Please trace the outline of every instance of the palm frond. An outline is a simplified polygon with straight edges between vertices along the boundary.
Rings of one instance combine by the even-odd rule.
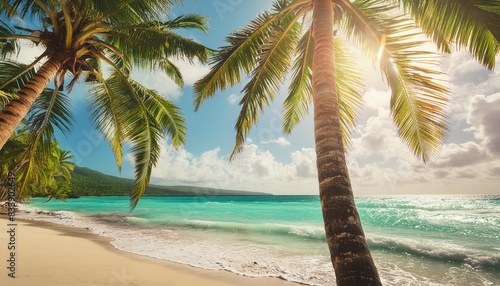
[[[36,177],[43,173],[44,165],[47,158],[51,155],[52,147],[52,141],[54,141],[54,127],[59,128],[64,134],[70,131],[72,117],[69,108],[69,99],[66,95],[55,90],[45,90],[37,99],[34,103],[28,114],[25,127],[28,133],[27,148],[21,157],[21,162],[25,162],[19,171],[23,174],[20,190],[27,191],[29,182],[37,181]]]
[[[0,106],[5,106],[11,100],[17,97],[17,93],[21,87],[25,85],[34,74],[34,70],[32,66],[28,66],[12,61],[0,61]]]
[[[114,86],[120,83],[113,77],[106,80],[98,73],[94,71],[93,75],[97,78],[96,79],[91,86],[89,102],[89,109],[91,116],[92,123],[95,127],[109,143],[112,150],[115,156],[115,160],[119,169],[121,171],[123,151],[123,142],[125,139],[125,133],[123,127],[123,117],[127,110],[129,104],[123,101],[124,99],[115,94],[115,90]]]
[[[229,45],[219,48],[209,62],[212,67],[209,73],[197,82],[194,87],[195,95],[195,110],[198,110],[203,101],[213,96],[217,90],[222,90],[229,86],[233,86],[241,81],[243,73],[249,75],[255,67],[255,56],[259,51],[260,48],[282,17],[290,12],[300,8],[304,5],[308,4],[310,0],[297,0],[293,1],[285,0],[281,0],[274,3],[274,12],[263,12],[255,18],[246,26],[234,32],[225,39]]]
[[[185,141],[185,124],[179,108],[153,90],[147,89],[116,68],[114,73],[105,81],[95,85],[92,92],[93,96],[92,113],[94,123],[111,143],[112,147],[119,142],[120,151],[122,142],[131,143],[131,154],[134,159],[135,173],[135,179],[133,188],[131,192],[131,209],[135,207],[142,196],[149,182],[151,171],[158,161],[160,153],[162,139],[166,133],[171,139],[174,146],[181,146]]]
[[[27,116],[27,129],[30,133],[43,134],[44,137],[51,138],[56,128],[64,134],[70,134],[73,118],[70,109],[71,102],[69,96],[64,93],[50,89],[46,89],[38,98],[34,103],[30,111]]]
[[[314,49],[314,42],[311,29],[309,29],[304,34],[297,47],[298,55],[295,59],[292,68],[292,76],[288,91],[289,91],[289,95],[285,100],[283,106],[283,126],[284,132],[288,134],[292,131],[293,127],[299,123],[301,119],[307,115],[309,111],[309,105],[312,101],[312,57]]]
[[[334,38],[335,50],[335,66],[337,93],[339,102],[339,108],[343,137],[344,146],[348,146],[350,141],[350,135],[355,126],[357,116],[357,112],[361,104],[362,91],[364,86],[361,79],[361,73],[359,69],[356,65],[356,60],[350,55],[349,50],[343,41],[338,38]],[[314,44],[312,37],[311,28],[304,35],[299,46],[299,55],[295,60],[293,68],[292,81],[289,87],[289,95],[284,103],[284,114],[283,119],[284,129],[286,133],[290,133],[292,129],[302,118],[308,114],[309,109],[309,105],[312,101],[312,54],[314,50]]]
[[[356,60],[345,43],[339,38],[334,38],[335,50],[335,64],[336,84],[339,106],[339,111],[343,137],[343,142],[345,147],[349,146],[350,142],[351,134],[355,127],[359,109],[362,103],[362,97],[364,90],[364,85],[362,79],[362,74]]]
[[[206,17],[198,14],[184,14],[171,20],[165,21],[164,23],[160,23],[160,27],[165,30],[169,30],[182,28],[195,29],[205,32],[208,32],[208,23]]]
[[[280,21],[273,28],[265,43],[261,45],[254,56],[256,62],[256,66],[252,72],[250,80],[243,89],[243,97],[240,102],[241,110],[235,126],[236,133],[236,137],[234,149],[231,158],[241,151],[245,141],[246,136],[253,125],[257,122],[259,113],[263,111],[265,106],[270,104],[285,78],[292,61],[296,46],[300,39],[301,33],[301,26],[297,21],[302,15],[296,13],[292,11],[282,16]]]
[[[392,91],[391,106],[391,111],[400,135],[417,156],[426,161],[436,154],[446,130],[446,116],[444,111],[447,100],[448,90],[442,83],[443,75],[439,70],[438,56],[423,47],[427,42],[417,38],[420,34],[413,21],[403,15],[394,14],[387,6],[383,6],[381,1],[357,0],[350,5],[347,0],[343,3],[350,8],[345,11],[346,20],[344,28],[348,29],[350,37],[356,39],[368,38],[371,43],[360,45],[364,52],[375,63],[378,59],[381,69]]]
[[[146,1],[120,0],[108,0],[104,1],[96,0],[80,0],[74,2],[80,2],[78,6],[84,11],[88,11],[104,20],[104,19],[113,25],[121,26],[126,25],[137,24],[150,21],[161,21],[163,17],[165,17],[174,5],[183,2],[179,0],[150,0]]]
[[[131,152],[134,159],[135,171],[135,180],[130,199],[131,210],[135,208],[139,200],[143,195],[146,188],[149,183],[152,169],[158,161],[160,155],[162,138],[166,132],[172,140],[174,146],[179,146],[185,142],[185,128],[184,121],[180,113],[179,108],[174,105],[160,96],[156,91],[147,89],[132,80],[130,84],[138,100],[142,101],[144,105],[138,104],[135,105],[136,108],[130,109],[128,114],[127,137],[132,145]]]
[[[14,61],[0,61],[0,89],[5,91],[16,92],[28,82],[31,77],[35,74],[34,67],[44,56],[43,54],[33,62],[29,65],[25,65]]]
[[[338,5],[342,7],[343,12],[340,26],[352,43],[360,48],[366,58],[372,62],[375,67],[378,52],[381,46],[386,33],[381,27],[383,27],[397,24],[397,20],[390,18],[392,17],[388,15],[398,7],[394,5],[388,5],[382,0],[357,0],[351,3],[349,0],[341,0]]]
[[[487,68],[493,69],[495,65],[495,57],[499,50],[500,36],[500,1],[496,0],[423,0],[419,1],[405,0],[399,0],[413,17],[422,30],[432,38],[442,50],[443,45],[448,43],[459,48],[464,48],[471,52],[472,55]]]
[[[19,52],[20,48],[18,41],[15,39],[0,39],[0,59],[6,59],[7,57],[11,55]],[[10,35],[14,35],[15,33],[10,26],[1,19],[0,20],[0,37],[6,37]]]
[[[113,31],[113,35],[108,37],[109,42],[123,54],[123,57],[130,59],[136,67],[144,69],[163,69],[168,74],[170,71],[171,66],[162,64],[162,61],[174,57],[184,58],[191,61],[196,57],[202,62],[206,61],[210,52],[206,47],[190,39],[185,38],[168,30],[163,30],[151,23],[149,28],[140,29],[120,30]]]
[[[184,84],[184,82],[182,74],[177,66],[168,59],[167,58],[163,58],[163,59],[158,61],[157,63],[160,67],[161,70],[165,72],[167,76],[175,82],[178,86],[182,87]]]

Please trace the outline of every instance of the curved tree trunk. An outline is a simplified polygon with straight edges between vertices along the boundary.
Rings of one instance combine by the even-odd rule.
[[[315,43],[312,72],[314,113],[314,129],[320,197],[327,239],[338,286],[346,285],[350,286],[357,285],[381,285],[377,270],[374,264],[368,248],[355,203],[348,173],[343,144],[338,105],[334,67],[333,20],[333,5],[332,0],[313,0],[313,35]]]
[[[45,63],[42,66],[38,71],[26,84],[18,93],[18,98],[13,100],[0,111],[0,149],[2,149],[5,144],[21,121],[26,115],[34,102],[55,76],[62,65],[62,58],[52,57]]]

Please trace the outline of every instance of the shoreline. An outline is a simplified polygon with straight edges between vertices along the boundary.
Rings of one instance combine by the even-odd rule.
[[[9,282],[8,286],[35,285],[72,285],[76,286],[99,285],[131,285],[138,286],[161,285],[182,286],[186,285],[229,286],[239,285],[244,286],[258,285],[281,286],[297,286],[302,284],[286,281],[279,278],[265,277],[257,278],[239,275],[225,270],[208,270],[118,250],[111,244],[112,240],[92,233],[88,230],[47,222],[33,220],[15,219],[16,231],[14,255],[15,259],[15,278],[8,277],[9,272],[7,259],[11,254],[8,249],[9,223],[7,215],[0,215],[0,257],[5,266],[0,268],[0,280]]]

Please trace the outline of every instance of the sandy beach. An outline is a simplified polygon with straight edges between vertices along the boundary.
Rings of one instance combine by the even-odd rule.
[[[239,285],[247,286],[252,285],[267,285],[271,286],[288,285],[300,285],[275,278],[254,278],[241,276],[225,271],[205,270],[124,252],[117,250],[111,245],[109,240],[93,234],[83,229],[73,228],[44,222],[15,220],[15,227],[10,226],[6,216],[1,216],[0,221],[0,257],[2,262],[0,269],[0,285],[17,286],[71,285],[76,286],[93,285],[120,286],[129,285],[140,286],[169,285],[173,286],[192,285],[222,286]],[[14,268],[9,269],[11,257],[12,251],[14,251],[15,264]],[[15,240],[11,239],[11,233],[15,233]],[[16,248],[9,251],[9,246]]]

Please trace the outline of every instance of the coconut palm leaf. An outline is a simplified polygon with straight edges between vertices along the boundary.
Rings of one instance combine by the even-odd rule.
[[[121,170],[123,153],[123,143],[125,139],[124,122],[124,117],[130,104],[127,104],[122,101],[130,99],[120,97],[113,87],[116,85],[114,76],[108,79],[105,79],[99,74],[95,72],[97,81],[92,84],[90,91],[89,105],[88,105],[91,115],[91,119],[93,124],[97,130],[108,142],[114,154],[118,169]]]
[[[337,93],[338,97],[340,118],[343,136],[344,147],[348,147],[350,143],[351,133],[355,128],[358,112],[362,102],[362,96],[364,92],[364,85],[361,71],[357,64],[357,62],[346,43],[339,38],[334,38],[335,50],[335,68]]]
[[[131,195],[131,209],[135,207],[142,196],[149,181],[152,168],[158,161],[161,148],[160,143],[166,132],[174,146],[181,146],[185,141],[185,124],[180,112],[179,108],[164,98],[155,91],[146,88],[131,79],[125,74],[116,71],[106,81],[95,85],[92,92],[93,96],[91,104],[94,124],[106,137],[111,139],[111,144],[117,158],[121,155],[123,142],[131,144],[131,154],[134,159],[135,173],[135,180]]]
[[[207,21],[206,17],[198,14],[185,14],[177,17],[171,20],[168,20],[163,23],[159,23],[162,30],[166,30],[179,29],[181,28],[186,29],[194,29],[202,31],[206,33],[208,32],[207,25]]]
[[[134,209],[142,196],[149,182],[152,168],[157,162],[159,158],[161,147],[161,140],[164,136],[165,129],[175,146],[183,144],[185,140],[185,128],[184,121],[177,107],[164,99],[153,90],[146,89],[136,82],[131,81],[130,84],[134,90],[138,101],[142,101],[144,105],[136,104],[136,109],[130,109],[128,115],[127,138],[132,144],[131,152],[135,163],[135,181],[130,200],[132,209]]]
[[[301,35],[301,26],[296,20],[302,16],[292,11],[281,18],[281,25],[275,25],[271,31],[267,42],[261,45],[254,56],[256,65],[251,74],[251,79],[245,86],[242,91],[244,95],[240,102],[241,108],[240,114],[235,125],[236,135],[236,139],[234,149],[231,158],[236,154],[241,151],[245,141],[245,138],[253,125],[257,122],[259,113],[263,111],[265,106],[270,104],[273,100],[276,93],[285,79],[288,69],[291,64],[295,49],[296,44],[299,40]]]
[[[345,5],[346,28],[351,26],[349,36],[356,39],[368,38],[369,43],[361,46],[365,54],[373,61],[378,59],[382,71],[392,91],[391,106],[392,114],[401,136],[416,155],[426,161],[436,154],[441,141],[445,135],[446,127],[445,105],[448,97],[448,90],[439,79],[444,77],[439,68],[439,63],[435,54],[427,51],[422,47],[427,43],[419,38],[415,24],[404,16],[398,15],[394,16],[382,13],[390,11],[379,1],[356,1],[351,4],[346,1]],[[375,10],[378,14],[372,14]]]
[[[20,169],[22,183],[19,190],[27,190],[29,182],[37,181],[39,174],[43,174],[46,160],[51,154],[53,141],[55,141],[54,135],[55,127],[65,134],[69,133],[72,122],[72,116],[69,110],[70,101],[68,96],[55,90],[45,90],[33,105],[27,118],[25,128],[28,133],[27,147],[20,160],[23,163]]]
[[[288,89],[289,93],[283,104],[283,128],[285,133],[290,134],[294,126],[299,123],[301,119],[307,115],[309,111],[309,106],[312,101],[312,85],[311,81],[312,73],[312,57],[314,49],[314,42],[312,36],[311,29],[308,29],[304,34],[298,45],[297,50],[298,54],[294,61],[291,71],[292,75],[291,82]]]
[[[493,70],[495,63],[495,57],[499,50],[500,34],[500,1],[496,0],[423,0],[419,1],[405,0],[394,1],[403,4],[405,9],[409,12],[424,32],[430,36],[441,50],[448,52],[446,48],[447,44],[453,44],[460,48],[468,49],[474,57],[486,67]]]
[[[19,63],[11,61],[0,61],[0,65],[3,69],[0,72],[0,90],[8,91],[13,89],[16,93],[23,87],[35,73],[34,71],[34,67],[38,62],[44,58],[43,54],[29,65],[23,65]]]
[[[187,39],[176,34],[168,30],[164,30],[162,26],[156,25],[153,23],[144,24],[142,28],[133,28],[125,30],[117,29],[112,35],[108,36],[108,41],[122,53],[125,58],[131,59],[132,64],[138,68],[147,69],[160,69],[169,74],[173,74],[171,68],[172,64],[165,64],[169,57],[180,57],[185,58],[191,61],[196,57],[203,63],[207,60],[208,52],[207,48],[193,40]],[[177,79],[176,82],[182,82]]]
[[[277,22],[286,14],[299,8],[310,0],[298,0],[292,1],[284,0],[274,1],[273,11],[261,13],[247,25],[229,35],[226,40],[230,45],[220,47],[210,61],[209,64],[213,66],[210,72],[196,83],[194,87],[195,95],[195,110],[198,110],[201,104],[204,100],[213,96],[218,89],[222,90],[241,81],[242,77],[242,73],[250,74],[255,66],[255,57],[264,41],[272,32]]]
[[[349,145],[351,131],[354,129],[357,116],[357,111],[361,104],[363,85],[360,71],[344,42],[340,38],[335,38],[335,64],[337,91],[343,131],[343,139],[345,147]],[[290,133],[295,125],[299,123],[302,118],[308,114],[309,110],[309,106],[312,101],[312,86],[311,82],[312,72],[312,54],[314,50],[314,45],[310,28],[303,36],[298,46],[298,57],[296,57],[292,70],[292,78],[289,88],[289,94],[284,102],[283,107],[284,112],[283,119],[283,125],[285,133]]]
[[[12,54],[19,52],[19,44],[17,40],[15,39],[2,39],[0,38],[0,59],[5,59]],[[15,33],[9,25],[2,20],[0,18],[0,37],[5,37],[6,36],[15,34]]]

